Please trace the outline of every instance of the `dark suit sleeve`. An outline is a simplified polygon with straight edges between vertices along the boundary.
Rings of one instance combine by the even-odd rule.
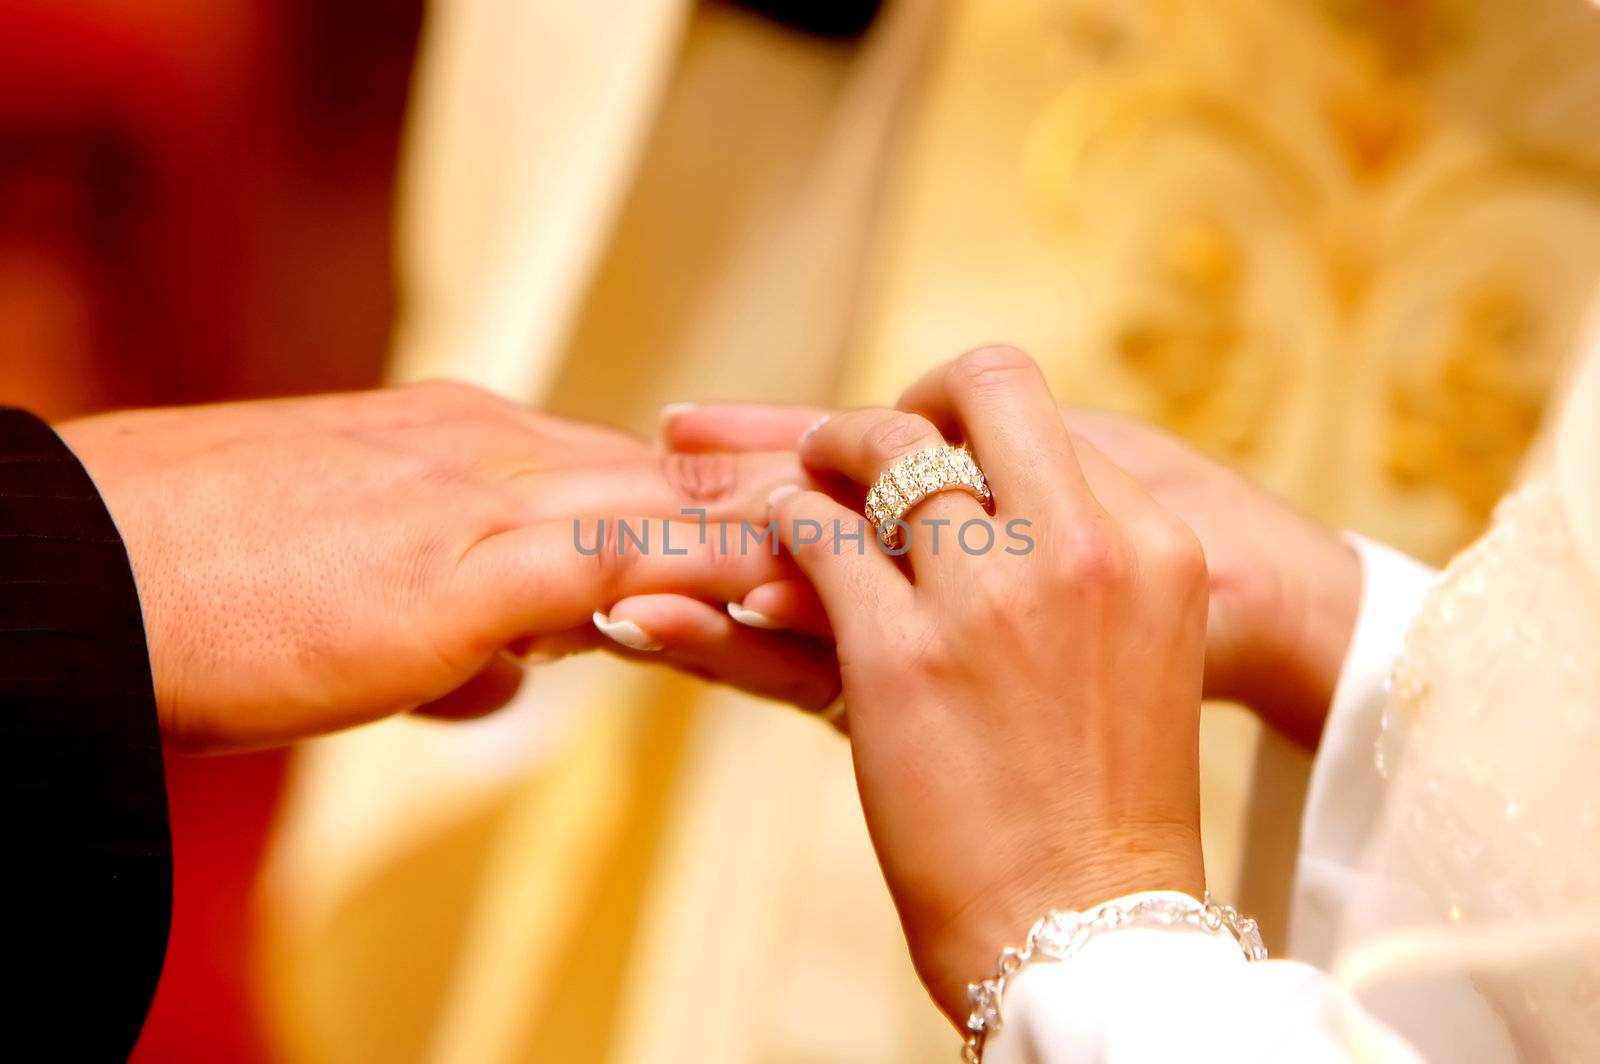
[[[3,751],[4,928],[6,1045],[35,1060],[114,1060],[129,1055],[149,1007],[164,959],[171,912],[171,849],[158,721],[138,596],[125,547],[89,476],[49,427],[24,412],[0,408],[0,741]]]

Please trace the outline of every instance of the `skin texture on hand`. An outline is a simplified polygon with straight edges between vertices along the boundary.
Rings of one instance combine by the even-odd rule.
[[[792,455],[667,455],[621,432],[532,412],[467,385],[436,383],[374,392],[102,415],[56,426],[96,482],[127,546],[141,597],[164,737],[180,750],[224,750],[280,743],[419,708],[451,717],[483,713],[507,702],[523,678],[516,652],[543,638],[590,631],[590,614],[628,596],[670,592],[724,602],[793,572],[785,560],[764,552],[722,553],[701,542],[699,524],[680,510],[704,507],[710,520],[761,519],[772,487],[804,479]],[[617,550],[619,517],[639,530],[650,519],[653,550]],[[783,663],[794,672],[829,668],[821,654]],[[605,519],[604,548],[592,556],[578,550],[599,544],[599,520]],[[662,549],[665,519],[673,519],[671,554]]]
[[[1352,631],[1361,598],[1361,566],[1353,549],[1330,530],[1278,500],[1235,471],[1158,428],[1120,415],[1069,406],[1061,411],[1075,442],[1090,444],[1194,530],[1205,550],[1210,586],[1205,695],[1244,702],[1275,727],[1308,748],[1315,748]],[[687,454],[735,450],[769,451],[796,445],[803,434],[829,412],[814,408],[704,403],[675,411],[661,428],[666,445]],[[832,635],[809,587],[778,584],[757,589],[742,602],[773,626],[826,638]],[[681,614],[657,604],[653,629],[669,648],[696,640],[697,630],[684,630]],[[701,661],[716,662],[715,648],[695,643],[692,650]],[[1090,462],[1084,471],[1092,486],[1100,465]]]
[[[1205,556],[1192,531],[1090,446],[1075,447],[1035,364],[1014,349],[975,351],[913,386],[900,410],[851,411],[831,418],[801,444],[801,458],[814,474],[867,485],[896,458],[957,434],[971,442],[995,495],[995,528],[1026,519],[1035,550],[936,551],[923,535],[898,562],[870,546],[859,552],[839,535],[860,517],[823,492],[784,489],[774,496],[779,535],[820,597],[837,642],[857,778],[866,820],[919,972],[937,1002],[958,1025],[966,1015],[965,985],[990,974],[1001,946],[1019,944],[1032,922],[1050,908],[1082,908],[1137,889],[1204,890],[1199,833],[1198,734],[1208,597]],[[952,529],[985,515],[969,495],[944,491],[916,506],[915,520],[950,520]],[[808,520],[824,531],[814,540],[797,532]]]

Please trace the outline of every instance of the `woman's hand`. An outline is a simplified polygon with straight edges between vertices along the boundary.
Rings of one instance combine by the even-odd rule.
[[[141,598],[163,732],[168,742],[189,749],[223,749],[283,742],[416,708],[452,717],[486,712],[508,701],[523,677],[515,652],[540,638],[592,632],[590,615],[623,597],[663,592],[736,600],[757,584],[794,575],[784,561],[761,551],[721,552],[684,508],[704,508],[712,520],[760,519],[771,487],[803,478],[793,455],[669,456],[617,431],[538,414],[464,384],[433,384],[368,393],[102,415],[57,427],[93,477],[126,543]],[[825,702],[834,687],[832,653],[783,645],[757,660],[768,670],[794,677],[788,694]],[[650,518],[651,550],[618,549],[618,517],[638,532]],[[601,518],[606,522],[605,549],[593,554]],[[666,518],[674,518],[670,552],[661,538]]]
[[[1206,695],[1244,703],[1285,735],[1315,750],[1355,625],[1362,595],[1362,571],[1357,553],[1343,538],[1231,469],[1166,432],[1127,417],[1075,407],[1062,411],[1075,439],[1089,442],[1192,528],[1205,549],[1210,585]]]
[[[1276,498],[1235,471],[1158,428],[1123,416],[1081,408],[1063,408],[1062,415],[1074,439],[1094,446],[1193,529],[1204,547],[1211,582],[1205,695],[1244,702],[1282,732],[1314,749],[1351,636],[1361,596],[1361,569],[1354,551],[1332,531]],[[662,425],[666,444],[679,452],[771,451],[792,445],[827,413],[815,408],[713,403],[678,410]],[[731,660],[714,644],[719,625],[703,604],[662,598],[649,603],[651,628],[670,653],[692,655],[704,670],[731,680],[723,663]],[[827,621],[808,586],[780,583],[756,589],[734,608],[736,615],[768,627],[828,637]],[[1083,470],[1093,491],[1101,463],[1092,463]],[[915,410],[916,389],[900,405]]]
[[[966,984],[988,974],[1000,947],[1020,942],[1032,922],[1050,908],[1079,908],[1143,888],[1203,891],[1198,799],[1198,727],[1208,599],[1204,555],[1192,531],[1091,448],[1075,448],[1035,364],[1015,349],[991,348],[970,353],[922,382],[910,395],[932,418],[897,410],[855,410],[831,418],[803,442],[800,456],[813,473],[868,485],[898,457],[944,441],[936,421],[958,427],[986,473],[995,501],[993,548],[976,555],[958,545],[963,523],[992,521],[967,494],[943,491],[913,508],[910,548],[901,560],[846,538],[862,525],[860,516],[822,492],[781,489],[773,496],[778,535],[816,589],[837,642],[858,781],[867,822],[920,974],[947,1015],[962,1022]],[[928,522],[948,521],[936,545]],[[975,529],[964,540],[975,549],[987,538]]]

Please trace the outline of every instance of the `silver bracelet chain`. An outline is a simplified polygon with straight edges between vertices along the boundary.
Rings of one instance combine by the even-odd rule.
[[[1000,953],[995,977],[967,986],[971,1012],[967,1021],[968,1036],[961,1054],[965,1064],[980,1064],[986,1039],[1000,1029],[1003,998],[1007,982],[1030,963],[1040,960],[1065,961],[1076,955],[1091,938],[1110,930],[1133,927],[1157,928],[1184,925],[1212,933],[1230,932],[1249,961],[1265,960],[1268,955],[1255,920],[1241,916],[1235,908],[1217,904],[1207,891],[1203,901],[1165,897],[1146,898],[1128,905],[1107,904],[1090,911],[1051,911],[1033,925],[1021,949],[1007,948]]]

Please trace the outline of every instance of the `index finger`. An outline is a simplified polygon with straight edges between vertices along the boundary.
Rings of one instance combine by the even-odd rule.
[[[803,435],[831,412],[822,408],[800,405],[741,403],[703,403],[699,404],[673,404],[661,410],[661,433],[663,442],[669,450],[681,452],[742,451],[791,451],[796,449]]]
[[[459,629],[479,632],[496,646],[519,638],[570,629],[621,599],[644,594],[676,593],[721,602],[740,601],[753,587],[796,576],[792,561],[776,552],[776,532],[764,520],[759,527],[650,519],[552,520],[495,533],[473,545],[456,563],[450,607],[445,612]]]

